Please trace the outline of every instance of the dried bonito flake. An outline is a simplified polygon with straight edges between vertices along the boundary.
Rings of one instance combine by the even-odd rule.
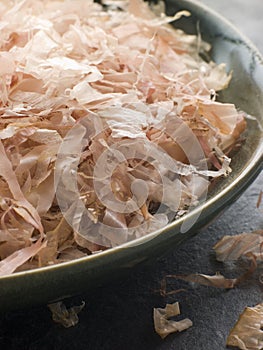
[[[75,306],[68,308],[66,306],[62,301],[54,303],[47,305],[50,310],[52,314],[52,318],[55,322],[60,324],[66,328],[72,327],[76,325],[79,321],[78,315],[85,305],[85,304],[84,300],[81,305]]]
[[[230,346],[237,347],[243,350],[261,350],[263,347],[263,302],[253,307],[246,307],[244,311],[240,316],[239,319],[231,331],[227,339],[227,345]]]
[[[235,286],[238,280],[239,279],[228,279],[218,272],[214,275],[197,274],[183,275],[175,275],[174,278],[180,279],[189,282],[196,283],[202,285],[214,287],[219,288],[231,289]]]
[[[258,261],[263,259],[262,249],[263,239],[263,230],[259,230],[252,232],[248,233],[244,233],[237,235],[232,236],[228,235],[224,236],[213,248],[215,250],[217,261],[231,261],[238,260],[241,256],[245,256],[249,253],[253,254]]]
[[[199,54],[209,51],[211,47],[194,35],[189,35],[169,25],[182,16],[189,16],[189,12],[182,11],[172,16],[165,16],[163,4],[155,15],[144,1],[106,1],[104,6],[89,0],[52,1],[48,0],[1,1],[0,22],[0,256],[0,276],[14,272],[63,262],[109,248],[140,237],[163,227],[199,203],[201,196],[205,197],[211,178],[228,175],[231,170],[229,153],[246,127],[243,113],[230,103],[226,104],[216,101],[216,92],[227,87],[232,75],[226,72],[225,65],[204,61]]]
[[[154,327],[157,334],[159,334],[162,339],[163,339],[168,335],[175,332],[180,332],[185,330],[191,327],[193,324],[191,320],[187,318],[184,319],[179,321],[175,321],[171,319],[172,317],[180,315],[180,311],[179,304],[180,303],[176,302],[172,304],[166,304],[165,308],[154,308],[153,313],[154,323]]]
[[[260,207],[262,203],[263,195],[263,191],[261,190],[259,194],[256,206],[257,208],[261,208]]]

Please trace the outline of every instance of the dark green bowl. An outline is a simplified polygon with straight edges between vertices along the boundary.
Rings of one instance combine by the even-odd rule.
[[[256,117],[258,121],[249,120],[246,135],[246,142],[234,157],[232,165],[233,173],[227,178],[221,180],[209,194],[209,196],[205,202],[184,217],[170,224],[163,229],[121,246],[90,256],[67,263],[18,273],[5,277],[0,278],[0,309],[11,309],[28,306],[40,303],[46,303],[69,296],[78,294],[85,290],[95,288],[109,279],[124,273],[130,273],[132,267],[138,264],[159,256],[172,248],[177,248],[179,244],[187,239],[210,221],[237,198],[255,178],[262,168],[263,142],[262,128],[263,124],[263,59],[254,46],[236,29],[222,17],[206,7],[191,1],[183,0],[169,0],[166,7],[171,14],[180,9],[186,9],[191,11],[193,17],[181,20],[176,23],[188,33],[195,33],[198,20],[203,38],[213,45],[212,58],[217,62],[225,62],[229,70],[233,70],[233,78],[230,86],[221,96],[221,100],[235,103],[239,108]],[[198,219],[188,232],[182,233],[182,224],[191,223]]]

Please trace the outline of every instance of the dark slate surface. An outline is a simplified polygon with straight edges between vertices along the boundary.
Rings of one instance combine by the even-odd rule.
[[[234,263],[226,265],[216,262],[212,247],[224,234],[235,234],[256,229],[263,228],[263,204],[260,211],[256,209],[258,196],[263,187],[263,172],[257,179],[237,202],[212,224],[201,233],[187,242],[167,257],[156,261],[153,265],[138,269],[125,279],[103,287],[91,295],[84,295],[68,300],[67,305],[80,304],[83,299],[87,302],[85,308],[80,314],[80,322],[73,328],[65,329],[51,320],[50,313],[46,306],[22,311],[10,312],[0,316],[0,350],[7,350],[43,350],[73,350],[78,349],[109,350],[170,350],[174,349],[179,350],[224,350],[227,334],[246,305],[252,306],[262,300],[263,285],[259,283],[260,270],[251,278],[238,288],[228,291],[193,285],[180,281],[170,281],[169,287],[174,290],[185,289],[172,296],[164,298],[156,291],[160,286],[160,281],[166,274],[186,274],[196,272],[211,274],[219,271],[230,278],[235,277],[247,269],[244,261],[238,264]],[[262,20],[263,4],[261,0],[252,0],[248,3],[241,0],[222,0],[212,1],[206,0],[201,2],[209,4],[227,17],[252,39],[263,53],[262,28]],[[164,341],[154,332],[152,314],[153,307],[163,307],[165,302],[180,301],[182,316],[192,319],[194,326],[185,332],[168,336]]]

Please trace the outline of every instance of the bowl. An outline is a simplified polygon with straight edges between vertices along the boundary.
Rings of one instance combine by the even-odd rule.
[[[36,304],[52,302],[93,289],[113,278],[118,279],[121,274],[129,274],[134,266],[145,263],[173,249],[177,249],[180,244],[195,234],[232,203],[254,180],[262,168],[263,152],[263,137],[262,133],[263,121],[263,60],[260,54],[250,41],[245,37],[225,19],[205,6],[189,0],[167,0],[167,14],[173,14],[177,11],[183,9],[189,10],[193,15],[188,19],[181,18],[175,25],[187,32],[196,34],[197,22],[199,26],[202,38],[212,44],[212,51],[211,56],[214,61],[226,63],[228,70],[233,70],[233,77],[229,88],[221,93],[220,100],[234,103],[238,108],[257,118],[249,120],[246,135],[246,142],[234,156],[232,164],[233,171],[228,177],[223,179],[210,191],[206,201],[183,217],[171,223],[162,229],[130,242],[108,250],[73,261],[56,265],[12,274],[0,278],[0,309],[5,310],[31,306]]]

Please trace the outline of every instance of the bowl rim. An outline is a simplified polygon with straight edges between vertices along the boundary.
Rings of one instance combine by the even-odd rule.
[[[163,235],[177,227],[181,226],[185,220],[189,220],[196,215],[200,216],[204,213],[209,212],[217,212],[221,207],[227,205],[221,201],[229,192],[231,195],[228,199],[228,201],[237,196],[250,182],[253,179],[263,170],[263,135],[262,133],[259,144],[255,150],[246,168],[243,168],[239,175],[229,184],[218,193],[214,195],[180,218],[170,223],[164,227],[154,231],[146,235],[122,244],[84,257],[61,263],[32,269],[28,270],[15,272],[9,275],[0,276],[0,281],[19,279],[28,276],[40,275],[43,273],[47,273],[52,271],[63,270],[76,265],[88,263],[96,259],[110,256],[136,246],[145,244],[160,235]],[[173,2],[178,3],[182,8],[184,5],[189,6],[198,12],[198,10],[203,10],[208,13],[211,17],[216,19],[230,29],[241,38],[244,43],[251,51],[254,57],[258,59],[258,64],[261,65],[263,71],[263,57],[258,49],[251,40],[227,19],[215,10],[206,5],[194,0],[173,0]],[[174,235],[180,234],[179,232],[175,232]]]

